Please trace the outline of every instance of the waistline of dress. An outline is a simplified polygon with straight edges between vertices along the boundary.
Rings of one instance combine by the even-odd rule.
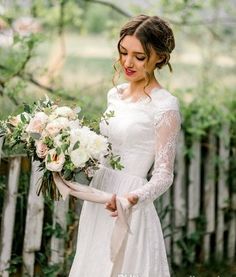
[[[126,171],[121,170],[117,169],[114,169],[110,167],[104,165],[100,165],[100,167],[99,171],[106,171],[112,174],[117,174],[115,175],[122,176],[128,178],[133,178],[131,179],[137,178],[138,180],[143,182],[144,181],[146,182],[147,180],[148,179],[141,176],[132,174]]]

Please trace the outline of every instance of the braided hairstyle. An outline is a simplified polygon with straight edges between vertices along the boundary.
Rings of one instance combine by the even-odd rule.
[[[171,53],[175,47],[175,42],[173,32],[166,21],[157,16],[140,15],[133,18],[128,22],[124,25],[120,32],[120,38],[117,47],[120,52],[120,44],[123,38],[127,35],[133,35],[137,37],[141,43],[146,55],[148,60],[150,57],[151,47],[155,51],[157,55],[161,57],[161,62],[157,63],[156,66],[159,70],[165,65],[167,65],[172,73],[172,68],[169,62]]]

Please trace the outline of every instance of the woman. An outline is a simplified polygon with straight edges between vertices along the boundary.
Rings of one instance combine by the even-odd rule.
[[[121,162],[124,167],[121,171],[111,169],[105,159],[102,166],[95,175],[90,185],[98,194],[102,191],[106,192],[109,196],[106,201],[105,210],[103,205],[86,201],[84,203],[80,219],[77,246],[77,250],[69,277],[115,277],[119,276],[160,277],[170,276],[161,226],[153,202],[169,188],[173,180],[173,170],[177,139],[181,123],[177,98],[164,89],[154,75],[154,71],[168,65],[171,71],[170,55],[175,45],[172,31],[165,21],[156,16],[140,15],[130,20],[120,31],[120,39],[118,43],[119,62],[125,77],[128,82],[114,87],[108,93],[108,106],[106,112],[113,111],[115,116],[110,118],[108,126],[103,120],[100,124],[101,133],[107,136],[112,144],[113,152],[121,156]],[[151,179],[147,181],[146,176],[154,162],[154,167]],[[77,196],[73,191],[73,184],[64,180],[65,184],[71,187],[70,194]],[[129,205],[124,209],[122,199],[127,201]],[[56,182],[60,182],[59,176],[54,176]],[[110,212],[111,218],[106,214]]]

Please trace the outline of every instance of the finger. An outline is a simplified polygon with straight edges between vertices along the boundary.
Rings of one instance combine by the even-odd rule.
[[[105,209],[106,209],[113,212],[114,210],[115,212],[115,209],[111,207],[109,203],[106,203],[105,205]]]
[[[115,209],[116,211],[116,194],[113,194],[110,202],[108,203],[111,203],[111,208]]]
[[[116,211],[113,212],[109,215],[112,217],[117,217],[118,216],[118,212]]]
[[[138,202],[138,196],[134,195],[133,196],[129,196],[128,199],[130,203],[134,205],[135,204]]]

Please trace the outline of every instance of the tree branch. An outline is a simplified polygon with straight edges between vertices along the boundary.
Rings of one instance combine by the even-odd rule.
[[[117,6],[109,2],[104,1],[100,0],[85,0],[85,2],[88,2],[101,4],[107,6],[111,8],[122,15],[126,17],[132,17],[132,15],[126,11],[125,11]]]
[[[41,89],[48,91],[48,92],[64,98],[64,99],[73,101],[78,100],[78,98],[65,94],[67,95],[62,95],[58,90],[48,86],[46,86],[37,81],[32,75],[33,74],[18,72],[17,71],[14,75],[14,77],[18,77],[27,82],[29,82],[35,85]],[[18,104],[16,99],[12,96],[8,96],[12,101],[13,103],[17,105]],[[0,64],[0,69],[7,71],[10,71],[10,69]],[[4,89],[3,83],[4,84],[6,83],[4,82],[0,84],[3,88]],[[1,94],[2,96],[2,91]]]

